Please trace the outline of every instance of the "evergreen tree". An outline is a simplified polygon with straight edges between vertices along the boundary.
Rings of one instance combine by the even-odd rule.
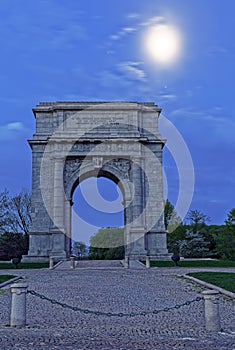
[[[182,224],[182,220],[181,219],[178,215],[174,207],[168,199],[167,199],[165,203],[164,212],[164,223],[166,228],[168,232],[173,232],[178,226]]]
[[[218,253],[222,258],[231,260],[235,260],[235,208],[231,209],[227,216],[227,218],[225,221],[225,226],[223,230],[217,235],[216,240]]]

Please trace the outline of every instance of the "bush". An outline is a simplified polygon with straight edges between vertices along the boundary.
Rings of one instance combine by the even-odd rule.
[[[8,233],[8,232],[1,235],[0,236],[0,260],[10,260],[13,258],[22,258],[22,255],[27,255],[29,243],[28,236],[20,233]]]

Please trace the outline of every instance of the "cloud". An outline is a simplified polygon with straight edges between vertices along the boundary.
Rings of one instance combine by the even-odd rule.
[[[21,134],[23,132],[27,131],[27,129],[23,124],[22,122],[12,122],[4,125],[0,125],[0,141],[4,141],[13,139],[15,138],[17,134]]]
[[[153,26],[159,24],[165,23],[165,17],[161,16],[155,16],[149,18],[145,21],[143,22],[137,23],[135,27],[133,26],[127,26],[122,28],[116,33],[111,35],[110,38],[112,41],[116,41],[119,40],[127,35],[139,31],[137,30],[141,30],[141,27],[149,26]],[[132,13],[134,14],[131,14],[127,15],[127,19],[136,19],[140,18],[140,15]]]
[[[112,41],[116,41],[119,40],[127,35],[137,31],[137,28],[133,27],[123,27],[122,29],[115,34],[111,35],[110,38]]]
[[[177,98],[178,97],[174,94],[161,94],[163,95],[159,95],[159,102],[163,102],[176,100]]]
[[[192,107],[185,107],[177,109],[167,115],[173,117],[176,124],[179,125],[186,130],[188,135],[192,133],[193,135],[198,134],[202,142],[202,138],[204,138],[207,145],[210,138],[210,146],[214,147],[218,147],[218,143],[221,143],[229,145],[235,144],[234,136],[235,124],[234,118],[223,109],[219,106],[215,106],[208,109],[203,110],[196,109]],[[196,140],[195,136],[193,139]]]
[[[142,81],[146,81],[146,75],[143,69],[141,68],[142,62],[134,62],[130,61],[128,62],[123,62],[118,64],[117,67],[120,72],[128,79]]]
[[[183,107],[175,110],[170,113],[171,116],[178,117],[195,119],[206,120],[212,122],[219,123],[223,123],[232,122],[229,118],[224,116],[223,108],[219,106],[215,106],[205,110],[201,109],[203,110],[196,109],[192,107]]]
[[[23,124],[20,122],[14,122],[6,124],[6,129],[9,130],[16,131],[20,131],[24,129]]]
[[[142,26],[151,26],[162,23],[165,23],[166,20],[165,17],[161,16],[155,16],[150,18],[146,21],[139,24]]]
[[[140,18],[140,14],[136,13],[131,13],[127,15],[126,18],[129,19],[136,19]]]
[[[207,54],[210,56],[219,55],[224,55],[228,53],[229,51],[225,48],[223,46],[215,45],[214,46],[210,46],[207,50]]]

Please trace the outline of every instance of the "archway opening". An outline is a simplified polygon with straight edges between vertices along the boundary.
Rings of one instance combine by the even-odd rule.
[[[123,195],[121,190],[115,182],[105,176],[97,177],[92,176],[83,180],[76,188],[73,194],[72,221],[72,253],[80,258],[109,259],[122,258],[124,255],[124,218]]]

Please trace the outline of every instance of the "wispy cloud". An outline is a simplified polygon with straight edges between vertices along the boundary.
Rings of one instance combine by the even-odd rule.
[[[124,74],[127,79],[142,81],[145,81],[146,79],[146,75],[144,71],[141,67],[143,63],[141,62],[136,62],[130,61],[128,62],[123,62],[118,64],[117,67],[119,71],[123,74]]]
[[[225,47],[218,45],[213,45],[215,46],[211,46],[207,49],[207,53],[209,56],[220,55],[224,55],[228,53],[229,53],[228,49],[225,48]]]
[[[110,38],[112,41],[116,41],[121,39],[127,35],[138,31],[141,30],[141,27],[153,26],[159,24],[165,23],[165,17],[161,16],[155,16],[153,17],[147,18],[147,19],[143,21],[139,21],[135,26],[127,26],[122,28],[117,32],[111,35]],[[136,14],[132,13],[134,14],[129,14],[127,17],[127,19],[140,19],[140,15]]]
[[[166,20],[165,17],[161,16],[156,16],[152,17],[141,23],[140,22],[140,26],[151,26],[159,24],[161,24],[165,23]]]
[[[137,31],[137,28],[135,27],[123,27],[122,29],[115,34],[111,35],[110,38],[110,39],[115,41],[118,40],[119,40],[127,35]]]
[[[14,139],[15,137],[23,132],[27,131],[27,129],[23,124],[22,122],[17,121],[15,122],[8,123],[4,125],[0,125],[0,141],[4,141]]]
[[[136,13],[131,13],[127,15],[126,18],[129,19],[133,20],[134,19],[139,19],[140,18],[140,14]]]
[[[160,94],[159,97],[159,102],[172,101],[177,99],[177,96],[174,94],[170,94],[172,93],[166,94],[166,93],[164,94]]]
[[[185,117],[193,119],[201,119],[209,121],[220,122],[227,122],[232,120],[224,116],[220,116],[223,115],[223,108],[219,106],[215,106],[208,109],[203,110],[197,109],[193,107],[185,107],[179,108],[171,112],[171,116],[185,118]]]
[[[234,134],[235,126],[235,120],[229,115],[219,106],[215,106],[208,109],[201,110],[191,107],[183,107],[175,110],[168,115],[174,118],[176,123],[182,123],[187,130],[187,134],[191,133],[200,135],[200,138],[205,137],[207,141],[209,136],[214,145],[222,141],[227,144],[235,144]]]
[[[12,131],[20,131],[24,129],[22,122],[11,122],[13,123],[9,123],[5,125],[6,129]]]

